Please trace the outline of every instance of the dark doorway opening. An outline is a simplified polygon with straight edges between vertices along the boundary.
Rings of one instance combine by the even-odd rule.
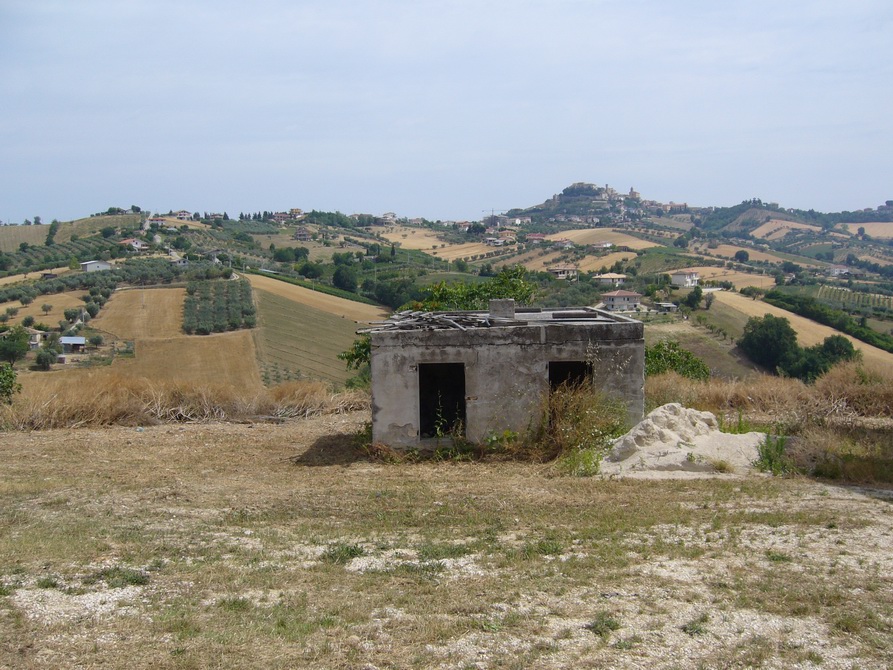
[[[563,385],[568,386],[580,386],[589,383],[592,375],[592,368],[591,364],[585,361],[562,361],[560,362],[549,362],[549,379],[550,389],[553,391]]]
[[[419,364],[419,388],[420,438],[442,437],[453,434],[464,436],[466,419],[465,384],[464,363],[444,363],[440,364]]]

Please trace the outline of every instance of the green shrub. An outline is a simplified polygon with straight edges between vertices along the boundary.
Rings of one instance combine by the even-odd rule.
[[[692,353],[682,348],[676,340],[662,340],[653,346],[645,348],[645,375],[656,375],[666,372],[673,371],[685,377],[698,380],[707,380],[710,376],[710,369],[704,362]]]
[[[787,441],[787,437],[783,436],[773,435],[767,433],[765,439],[759,447],[758,457],[754,464],[755,467],[762,472],[768,472],[774,475],[782,475],[795,471],[791,461],[785,453],[785,448]]]

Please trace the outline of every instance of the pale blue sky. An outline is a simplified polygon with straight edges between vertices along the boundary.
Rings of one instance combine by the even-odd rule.
[[[324,1],[313,0],[0,0],[0,220],[18,222],[36,215],[64,220],[115,206],[167,209],[246,211],[302,208],[464,219],[479,218],[483,210],[535,205],[576,180],[636,189],[646,197],[702,205],[732,205],[752,196],[794,207],[834,211],[876,206],[893,197],[893,9],[889,0],[743,0],[733,3],[702,0]]]

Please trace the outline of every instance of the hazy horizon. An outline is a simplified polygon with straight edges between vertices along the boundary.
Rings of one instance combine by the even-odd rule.
[[[344,2],[265,0],[250,5],[232,1],[7,0],[0,8],[0,80],[4,94],[0,123],[4,159],[0,172],[0,221],[69,220],[113,207],[238,213],[299,208],[445,219],[479,219],[484,212],[536,205],[575,181],[609,184],[623,193],[633,186],[648,199],[730,207],[752,197],[794,208],[839,211],[875,207],[893,198],[893,121],[890,114],[893,74],[893,6],[880,0],[713,3],[702,0],[663,3],[652,0],[499,0],[493,3],[365,1]]]

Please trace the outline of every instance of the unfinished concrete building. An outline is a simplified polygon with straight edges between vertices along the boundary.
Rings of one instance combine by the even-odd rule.
[[[563,383],[587,382],[626,403],[630,424],[638,422],[643,416],[644,358],[643,323],[589,307],[560,309],[516,308],[513,300],[493,300],[488,311],[468,312],[402,313],[368,331],[371,336],[373,441],[397,447],[423,447],[428,439],[444,437],[459,431],[465,439],[475,443],[506,430],[522,433],[541,422],[546,394]]]

